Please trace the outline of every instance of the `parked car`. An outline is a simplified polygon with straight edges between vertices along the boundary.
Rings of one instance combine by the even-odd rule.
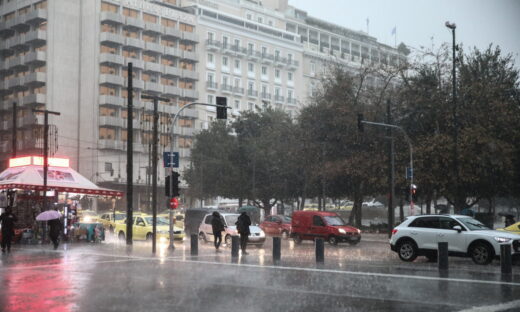
[[[114,232],[115,224],[123,222],[126,217],[126,213],[120,212],[115,212],[115,214],[112,212],[106,212],[108,213],[103,213],[99,219],[99,223],[100,222],[103,224],[104,228],[109,230],[110,234]],[[115,215],[115,220],[114,218]]]
[[[436,259],[437,251],[439,242],[448,242],[448,249],[449,255],[471,257],[475,263],[483,265],[488,264],[496,257],[500,256],[500,244],[512,244],[512,255],[520,254],[520,235],[501,231],[491,230],[477,220],[469,216],[457,215],[423,215],[409,217],[402,223],[393,229],[390,244],[392,251],[397,252],[401,260],[406,261],[413,261],[419,256],[423,255],[432,260]]]
[[[236,223],[239,216],[239,214],[231,213],[222,213],[220,214],[223,219],[225,227],[225,230],[223,234],[223,239],[226,245],[231,246],[231,236],[235,235],[239,235],[237,231],[235,223]],[[199,227],[199,239],[205,242],[214,242],[214,237],[211,222],[213,217],[212,214],[207,214],[203,219]],[[250,229],[251,234],[249,235],[248,244],[255,245],[259,247],[263,246],[266,238],[265,233],[260,227],[251,224]]]
[[[496,229],[499,231],[505,231],[520,235],[520,222],[518,222],[504,228]]]
[[[271,215],[266,217],[262,223],[259,226],[266,234],[271,235],[281,235],[284,239],[288,238],[291,232],[291,218],[287,216],[281,215]]]
[[[361,231],[354,227],[346,225],[346,224],[340,216],[333,212],[317,211],[297,211],[292,214],[291,230],[291,236],[296,244],[300,244],[302,240],[313,240],[318,237],[320,237],[326,240],[332,245],[336,245],[340,242],[346,242],[353,246],[361,241]]]
[[[144,240],[151,241],[153,236],[152,237],[153,227],[153,217],[150,215],[140,214],[133,217],[132,225],[133,235],[133,240]],[[157,217],[157,224],[156,233],[158,241],[169,241],[169,223],[167,219],[161,217]],[[120,223],[116,223],[114,230],[120,240],[126,240],[126,218],[125,221]],[[174,233],[173,237],[177,240],[181,240],[185,238],[185,234],[183,230],[174,226]]]

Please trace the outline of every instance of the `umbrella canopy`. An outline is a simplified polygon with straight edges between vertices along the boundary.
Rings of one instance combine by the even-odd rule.
[[[57,167],[49,166],[47,177],[48,183],[47,190],[55,190],[59,192],[64,192],[95,195],[116,196],[120,197],[124,194],[118,191],[101,188],[96,185],[71,168],[67,167]],[[0,173],[0,189],[19,189],[43,191],[43,166],[37,165],[27,165],[25,166],[13,166]]]
[[[39,214],[36,218],[37,221],[46,221],[51,220],[58,219],[62,216],[61,215],[58,211],[52,210],[47,210],[49,211],[45,211]]]

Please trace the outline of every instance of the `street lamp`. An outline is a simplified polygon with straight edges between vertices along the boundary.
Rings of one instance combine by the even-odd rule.
[[[455,36],[456,24],[447,21],[444,25],[448,28],[452,30],[452,59],[453,63],[452,70],[452,94],[453,108],[454,130],[454,169],[456,177],[455,188],[455,194],[454,201],[456,210],[459,208],[458,205],[459,192],[460,178],[458,166],[458,115],[457,103],[456,82],[456,49]]]

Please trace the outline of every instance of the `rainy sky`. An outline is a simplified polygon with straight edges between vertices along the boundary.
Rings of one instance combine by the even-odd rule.
[[[456,32],[457,42],[462,42],[466,48],[475,46],[483,50],[491,43],[500,45],[503,51],[514,55],[516,67],[520,69],[520,0],[372,0],[289,0],[289,4],[306,11],[312,16],[325,20],[356,30],[367,31],[367,17],[369,21],[368,27],[369,34],[377,38],[379,42],[394,46],[393,28],[396,27],[397,43],[404,42],[411,47],[418,48],[422,46],[431,47],[432,43],[437,47],[444,42],[451,42],[451,32],[443,25],[447,21],[454,22],[457,26]]]

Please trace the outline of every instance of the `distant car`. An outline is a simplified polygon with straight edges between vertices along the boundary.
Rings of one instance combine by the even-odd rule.
[[[134,240],[144,240],[151,241],[153,236],[152,237],[153,227],[153,217],[150,215],[140,214],[133,217],[132,225],[133,237]],[[156,233],[158,241],[169,241],[169,222],[167,218],[157,217],[157,222]],[[114,230],[120,240],[126,240],[126,220],[125,218],[125,222],[116,223]],[[181,240],[185,238],[185,234],[183,230],[174,226],[173,231],[174,229],[173,238],[176,240]]]
[[[520,235],[520,222],[518,222],[504,228],[496,229],[499,231],[505,231]]]
[[[223,219],[225,227],[224,233],[222,233],[223,239],[226,245],[231,246],[231,236],[235,235],[239,235],[237,231],[235,223],[236,223],[240,214],[230,213],[222,213],[220,214]],[[199,239],[205,242],[214,242],[214,237],[211,222],[213,217],[212,214],[207,214],[203,219],[199,227]],[[251,225],[250,230],[251,234],[249,235],[248,244],[255,245],[259,247],[263,246],[266,238],[265,236],[265,232],[257,226]]]
[[[450,255],[467,257],[471,257],[474,262],[481,265],[489,264],[494,258],[500,256],[500,244],[512,244],[512,256],[520,255],[520,235],[515,234],[502,231],[491,230],[477,220],[469,216],[457,215],[422,215],[405,218],[405,221],[393,229],[390,244],[391,250],[398,253],[400,259],[404,261],[413,261],[419,256],[423,255],[431,260],[436,258],[438,246],[438,242],[448,242],[448,250]]]
[[[104,228],[109,230],[111,234],[112,233],[114,232],[115,224],[123,222],[126,217],[126,213],[120,212],[116,212],[115,215],[115,220],[113,211],[108,213],[103,213],[99,219],[99,223],[100,222],[103,224]]]
[[[291,218],[287,216],[281,215],[271,215],[266,217],[262,223],[259,226],[266,234],[271,235],[281,235],[284,239],[288,238],[291,232]]]
[[[340,242],[346,242],[353,246],[361,241],[361,231],[355,227],[349,226],[335,213],[322,211],[297,211],[292,214],[291,231],[291,236],[296,244],[300,244],[302,240],[313,240],[317,237],[320,237],[326,240],[332,245],[336,245]]]
[[[174,211],[173,216],[174,224],[176,227],[184,229],[185,228],[184,219],[184,214],[175,212]],[[164,211],[161,213],[157,215],[159,216],[168,219],[169,219],[169,213],[168,211]]]

